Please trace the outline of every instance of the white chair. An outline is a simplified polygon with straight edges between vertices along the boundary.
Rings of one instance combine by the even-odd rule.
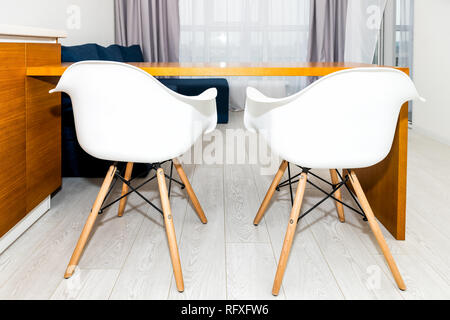
[[[339,189],[350,181],[358,199],[362,214],[367,219],[398,286],[403,291],[406,287],[378,225],[356,175],[351,169],[369,167],[383,160],[388,154],[392,145],[399,113],[402,105],[407,101],[420,98],[412,81],[405,73],[391,68],[358,68],[338,72],[322,78],[300,92],[284,99],[272,99],[252,88],[248,88],[244,122],[247,129],[260,134],[270,146],[272,151],[284,159],[270,187],[254,220],[255,225],[259,224],[275,191],[280,185],[280,181],[289,163],[300,166],[303,170],[299,177],[299,181],[275,278],[272,293],[276,296],[279,292],[296,228],[299,220],[302,201],[307,180],[310,169],[330,169],[333,191],[327,194],[326,199],[331,197],[337,201],[339,218],[341,222],[345,221]],[[346,169],[344,178],[337,168]],[[288,184],[293,182],[289,176]]]
[[[199,96],[191,97],[180,95],[167,88],[149,74],[140,69],[127,64],[101,61],[88,61],[74,64],[68,68],[62,76],[56,88],[50,92],[66,92],[72,99],[77,138],[82,148],[94,157],[115,162],[109,169],[80,237],[65,273],[65,278],[72,277],[93,226],[105,199],[111,188],[113,180],[120,179],[123,183],[119,209],[119,217],[123,214],[129,187],[141,197],[143,196],[130,183],[133,163],[151,163],[155,169],[159,188],[165,225],[176,284],[180,292],[184,290],[183,279],[166,183],[166,175],[159,164],[172,159],[177,171],[202,222],[207,223],[205,215],[180,163],[176,158],[189,150],[198,138],[204,133],[215,129],[217,122],[217,116],[215,99],[217,94],[216,89],[209,89]],[[128,163],[124,178],[118,173],[117,165],[118,161]]]

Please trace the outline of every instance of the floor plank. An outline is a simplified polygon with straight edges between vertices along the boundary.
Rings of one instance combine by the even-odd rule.
[[[278,297],[274,297],[271,293],[274,275],[276,271],[276,264],[270,244],[266,243],[229,243],[226,245],[227,265],[227,298],[233,300],[239,300],[251,298],[257,300],[262,299],[266,300],[279,299],[284,299],[285,297],[282,291]]]
[[[407,287],[407,291],[399,291],[404,298],[409,300],[438,299],[443,299],[447,300],[450,299],[450,288],[436,272],[428,265],[426,261],[421,259],[416,256],[404,255],[393,256],[398,264]],[[378,264],[383,270],[385,273],[389,272],[387,265],[384,262],[384,256],[377,256]],[[394,280],[391,280],[392,285],[395,286]]]
[[[192,182],[193,187],[208,219],[207,225],[201,224],[191,206],[188,207],[180,241],[180,253],[185,285],[185,291],[181,294],[176,290],[175,281],[172,281],[169,297],[171,299],[226,299],[226,274],[224,216],[224,204],[223,195],[224,191],[223,168],[215,166],[200,166],[196,168]]]
[[[152,208],[150,208],[144,219],[140,230],[132,248],[111,295],[111,299],[165,299],[167,298],[173,275],[163,217]],[[172,187],[170,202],[173,216],[177,240],[180,243],[180,237],[188,205],[188,198],[185,191],[175,184]],[[194,166],[184,166],[186,174],[191,181],[194,170]],[[151,197],[154,198],[159,196],[156,182],[148,186],[154,190]],[[155,199],[155,204],[160,207],[160,199]]]
[[[260,175],[264,172],[258,164],[235,165],[187,165],[185,168],[209,221],[207,225],[201,224],[184,190],[174,185],[171,201],[185,282],[185,293],[179,293],[176,289],[162,220],[160,216],[136,195],[131,196],[123,218],[116,218],[117,204],[100,217],[80,263],[80,267],[70,280],[63,280],[63,273],[103,179],[64,178],[62,190],[52,198],[52,208],[0,256],[0,299],[261,299],[272,299],[271,289],[291,207],[288,187],[276,192],[264,218],[257,228],[251,223],[274,175]],[[299,223],[279,299],[450,299],[450,212],[448,208],[448,195],[450,191],[450,147],[424,137],[410,130],[408,162],[408,191],[406,241],[396,241],[383,226],[382,230],[409,289],[401,293],[397,288],[367,223],[346,208],[346,224],[339,223],[333,201],[329,200]],[[242,113],[230,113],[230,124],[218,126],[222,133],[231,128],[243,128]],[[307,188],[303,212],[322,196],[309,185]],[[158,205],[160,200],[155,182],[144,187],[142,191]],[[314,170],[324,178],[329,179],[328,170]],[[292,165],[292,176],[301,170]],[[345,201],[352,203],[348,194],[344,192]],[[312,178],[322,187],[327,187],[325,183]],[[116,187],[114,194],[119,194],[120,188]]]
[[[144,218],[145,212],[125,212],[122,217],[117,216],[118,207],[118,203],[110,208],[107,212],[100,216],[96,223],[91,237],[80,260],[79,267],[85,269],[120,269],[123,265],[129,253]],[[131,207],[134,202],[137,202],[137,206],[144,206],[143,200],[134,195],[129,198],[128,202]]]
[[[307,228],[301,223],[296,232],[282,287],[288,299],[342,299],[343,295],[318,245],[311,232],[311,228]],[[268,229],[270,236],[276,262],[278,262],[289,218],[291,207],[292,209],[288,188],[283,188],[280,192],[276,192],[271,205],[265,215],[264,222]],[[261,176],[257,167],[253,167],[261,202],[273,177],[269,176]],[[270,282],[273,282],[274,273]],[[258,228],[264,226],[261,223]]]
[[[63,211],[58,211],[55,215],[64,215],[63,221],[47,233],[45,238],[26,258],[17,268],[14,273],[10,274],[8,279],[0,288],[0,299],[48,299],[53,293],[63,277],[66,266],[80,233],[86,217],[86,211],[88,214],[99,188],[100,180],[85,179],[83,190],[73,196],[73,200],[68,202],[71,206],[62,206]],[[10,249],[14,250],[14,246]]]
[[[335,205],[331,200],[328,200],[304,219],[304,223],[310,228],[324,255],[343,294],[346,299],[401,299],[399,292],[393,289],[390,280],[391,276],[381,272],[379,274],[379,283],[376,287],[371,284],[372,274],[373,270],[379,269],[377,262],[373,256],[369,254],[366,248],[360,240],[359,236],[360,228],[349,223],[342,223],[337,219]],[[306,196],[302,210],[304,212],[320,199],[323,195],[317,193]]]
[[[119,270],[111,269],[78,269],[74,275],[69,279],[63,279],[50,299],[55,300],[105,300],[109,299],[110,294],[119,273]]]
[[[224,167],[225,187],[224,195],[225,203],[226,243],[250,243],[259,242],[267,243],[270,241],[265,224],[260,228],[255,228],[253,224],[254,217],[260,205],[260,200],[252,171],[250,165],[228,165]]]
[[[52,208],[34,224],[2,254],[0,254],[0,288],[3,283],[11,278],[13,273],[29,260],[29,258],[41,245],[52,231],[66,218],[76,211],[82,203],[94,201],[95,195],[90,194],[86,188],[86,181],[83,179],[76,179],[68,178],[63,181],[64,192],[59,192],[52,200]]]

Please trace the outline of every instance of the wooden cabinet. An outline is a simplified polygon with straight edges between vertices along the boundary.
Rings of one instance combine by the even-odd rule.
[[[0,43],[0,238],[14,226],[49,195],[61,186],[61,135],[60,94],[49,95],[48,91],[56,85],[57,78],[26,77],[26,67],[53,64],[60,64],[60,45],[53,43]]]

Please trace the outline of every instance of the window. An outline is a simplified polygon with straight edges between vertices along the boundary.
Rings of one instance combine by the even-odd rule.
[[[411,77],[413,77],[413,50],[414,0],[388,0],[383,20],[383,29],[380,36],[380,44],[377,58],[380,58],[375,62],[382,64],[409,68]],[[410,101],[409,106],[409,121],[412,121],[413,104]]]
[[[309,8],[310,0],[180,0],[180,23],[181,27],[180,44],[180,62],[249,62],[253,63],[266,62],[299,62],[306,61],[307,55],[309,24]],[[250,86],[258,88],[266,94],[275,97],[283,97],[298,91],[305,85],[305,80],[295,77],[271,77],[267,78],[247,77],[228,77],[230,88],[230,108],[239,110],[243,108],[245,103],[245,87]]]
[[[180,61],[241,62],[263,62],[306,61],[307,38],[309,23],[309,0],[180,0],[180,18],[181,28]]]
[[[395,20],[395,50],[394,54],[395,60],[395,65],[402,67],[409,67],[412,71],[413,45],[413,21],[414,17],[413,6],[413,1],[409,0],[396,0],[396,4],[395,11],[396,9]]]

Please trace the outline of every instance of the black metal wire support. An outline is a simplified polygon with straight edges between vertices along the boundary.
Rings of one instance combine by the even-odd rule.
[[[145,201],[159,212],[159,213],[163,215],[163,211],[161,209],[156,206],[144,196],[136,189],[132,187],[130,183],[124,178],[123,177],[116,173],[117,177],[124,183],[134,192]]]
[[[364,212],[364,211],[359,202],[353,193],[350,189],[347,184],[345,186],[347,190],[348,191],[355,202],[360,210],[362,214],[364,221],[368,221],[368,220]],[[338,170],[336,170],[337,173],[340,179],[342,180],[342,176]],[[346,170],[348,171],[347,177],[348,177],[351,171],[350,169]]]
[[[293,196],[292,183],[289,183],[290,194],[291,204],[293,207],[294,201]],[[291,178],[290,163],[288,163],[288,181],[291,182]]]
[[[101,209],[99,210],[99,214],[103,214],[105,210],[129,195],[135,193],[156,210],[163,215],[163,211],[155,205],[138,191],[141,188],[156,178],[156,172],[151,178],[147,179],[143,182],[135,187],[134,188],[131,184],[132,181],[138,178],[140,178],[145,174],[141,174],[132,178],[128,180],[121,176],[120,172],[121,171],[117,169],[115,173],[113,182],[106,195],[103,201]],[[118,180],[122,181],[132,191],[130,191],[105,205],[106,201],[110,195],[117,181]],[[170,175],[164,175],[169,181],[168,194],[170,198],[172,182],[174,182],[180,185],[183,190],[186,186],[181,182],[173,178],[173,162],[174,161],[170,160],[160,163],[151,164],[150,172],[153,170],[157,171],[157,169],[161,167],[161,165],[169,161],[170,161]],[[113,164],[117,167],[117,163]]]
[[[171,177],[171,174],[170,176],[165,174],[165,177],[170,180],[171,183],[172,181],[180,185],[181,189],[184,189],[185,187],[185,185],[181,182],[176,179]]]
[[[168,196],[170,199],[171,189],[172,181],[173,165],[173,161],[171,161],[170,170],[169,185],[168,192]]]
[[[298,222],[299,221],[319,206],[324,202],[331,197],[344,185],[345,185],[348,180],[348,178],[346,178],[346,180],[339,183],[338,183],[335,188],[334,186],[332,192],[328,193],[326,193],[326,197],[325,197],[308,210],[298,218]]]
[[[328,199],[330,198],[356,213],[362,216],[364,221],[368,221],[367,220],[366,216],[359,202],[353,193],[350,189],[347,184],[350,178],[348,173],[344,178],[336,168],[336,171],[340,179],[340,183],[334,184],[311,172],[311,169],[298,166],[303,171],[291,177],[290,163],[288,163],[288,179],[280,183],[276,188],[277,191],[280,191],[284,187],[289,186],[290,190],[291,203],[293,206],[293,196],[292,185],[299,181],[298,177],[303,173],[307,173],[307,174],[312,176],[332,187],[332,191],[328,192],[323,189],[313,182],[307,179],[307,183],[311,185],[315,188],[321,192],[325,194],[325,198],[322,199],[306,212],[300,216],[298,220],[302,219],[304,217]],[[359,209],[356,209],[337,198],[333,195],[342,187],[346,188],[357,205]],[[347,170],[349,174],[352,171]]]
[[[128,192],[122,196],[121,196],[108,204],[103,206],[102,207],[99,213],[99,214],[103,213],[104,210],[113,205],[122,199],[128,196],[135,191],[130,191]],[[134,188],[137,190],[139,189],[156,178],[156,175],[154,175],[154,176],[148,179],[147,180],[136,187]],[[105,196],[105,202],[107,198]],[[115,179],[118,179],[116,176]],[[129,182],[131,181],[130,179]]]
[[[288,179],[283,182],[280,183],[276,188],[277,191],[280,191],[280,189],[290,184],[294,184],[292,183],[298,182],[298,180],[292,181],[297,178],[301,175],[301,173],[294,175],[296,176],[290,177],[290,173],[288,171],[289,177],[288,175]]]

